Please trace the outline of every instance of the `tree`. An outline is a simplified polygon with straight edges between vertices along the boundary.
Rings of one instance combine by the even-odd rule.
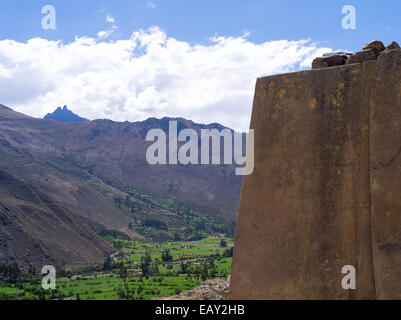
[[[64,259],[60,262],[62,263],[58,263],[56,267],[56,272],[58,276],[63,277],[67,277],[68,275],[68,273],[66,269],[66,263]]]
[[[146,251],[145,256],[144,255],[141,259],[141,268],[143,275],[144,276],[148,276],[150,271],[150,267],[152,260],[151,256],[149,252],[147,252]]]
[[[120,269],[119,274],[120,278],[125,278],[123,279],[127,278],[128,272],[127,268],[124,266],[123,265]]]
[[[38,295],[38,299],[41,300],[46,300],[46,296],[44,292],[42,291],[40,291]]]
[[[181,272],[184,274],[186,274],[188,269],[187,264],[186,264],[182,262],[180,265],[181,269]]]
[[[120,299],[124,299],[126,298],[126,294],[125,290],[121,287],[119,287],[117,291],[117,293]]]
[[[15,261],[11,266],[10,264],[9,275],[9,282],[14,283],[16,283],[20,277],[21,276],[21,272],[17,263]]]
[[[104,262],[103,269],[104,271],[108,271],[112,269],[112,262],[111,257],[107,257]]]
[[[116,241],[112,241],[114,242],[112,243],[114,247],[118,250],[121,250],[123,246],[122,242],[119,240],[114,240]]]
[[[227,243],[225,239],[221,239],[220,243],[220,247],[225,248],[227,247]]]
[[[226,250],[225,251],[223,255],[225,257],[233,257],[233,255],[234,247],[232,247]]]
[[[210,273],[210,277],[213,279],[214,277],[215,279],[216,273],[215,269],[211,269]]]
[[[202,281],[206,281],[208,277],[209,269],[208,265],[205,263],[203,263],[202,266],[201,271],[201,275]]]
[[[21,275],[21,271],[19,268],[18,264],[15,262],[13,264],[9,264],[5,263],[6,264],[0,264],[0,277],[4,278],[7,281],[11,283],[17,283]]]
[[[37,274],[36,273],[36,271],[35,267],[30,264],[29,263],[29,267],[28,274],[33,275]]]
[[[140,285],[139,287],[138,285],[137,292],[139,296],[142,292],[143,290],[143,289],[142,285]]]
[[[169,249],[167,249],[163,251],[162,254],[162,261],[167,262],[173,261],[173,258],[171,254]]]
[[[159,269],[157,264],[154,264],[151,269],[151,275],[155,276],[159,275]]]

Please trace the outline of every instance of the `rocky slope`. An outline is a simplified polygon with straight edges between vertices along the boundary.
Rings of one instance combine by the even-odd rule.
[[[99,261],[115,251],[107,242],[98,236],[96,232],[65,207],[34,187],[0,170],[0,261],[15,261],[20,265],[32,264],[42,266],[46,264],[60,264],[63,260],[72,264],[78,264],[90,261]]]
[[[212,280],[208,280],[200,284],[201,285],[193,290],[185,291],[178,295],[165,297],[153,300],[205,300],[212,301],[227,300],[229,293],[229,279],[226,281],[219,279]]]

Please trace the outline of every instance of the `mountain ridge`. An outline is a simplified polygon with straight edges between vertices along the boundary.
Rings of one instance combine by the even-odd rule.
[[[187,239],[209,233],[233,232],[235,228],[236,214],[242,178],[235,175],[234,165],[208,166],[152,166],[147,163],[145,155],[150,142],[145,141],[147,131],[154,128],[166,128],[170,120],[177,120],[180,126],[198,131],[204,128],[217,129],[226,127],[217,124],[203,125],[181,118],[151,118],[141,122],[116,122],[109,120],[98,120],[82,122],[60,122],[28,117],[3,106],[0,110],[0,169],[45,195],[79,218],[81,222],[96,232],[104,230],[117,230],[125,233],[132,238],[158,241],[173,240],[175,236]],[[75,263],[75,259],[69,258],[67,263]],[[98,247],[95,240],[93,247]],[[68,249],[74,251],[73,247]]]

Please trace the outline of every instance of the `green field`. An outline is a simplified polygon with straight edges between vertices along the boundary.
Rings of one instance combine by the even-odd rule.
[[[199,241],[191,242],[180,241],[178,242],[169,242],[158,244],[149,244],[141,242],[137,242],[122,240],[115,240],[121,243],[122,247],[121,251],[125,254],[129,254],[130,255],[129,261],[136,262],[140,261],[142,256],[148,251],[151,255],[153,260],[157,260],[161,261],[161,255],[164,249],[170,249],[174,260],[187,259],[194,257],[207,257],[219,253],[223,253],[226,248],[220,248],[220,238],[207,238]],[[233,240],[230,239],[226,241],[228,245],[233,245]]]
[[[106,238],[119,249],[119,254],[111,260],[111,264],[108,268],[95,266],[92,271],[84,272],[80,270],[69,269],[63,270],[63,277],[58,276],[56,290],[45,291],[42,288],[40,275],[30,275],[29,279],[23,276],[15,283],[0,282],[0,300],[9,299],[26,299],[30,300],[49,299],[113,300],[123,299],[138,300],[145,300],[153,298],[177,294],[195,288],[204,280],[214,278],[224,279],[231,273],[231,256],[233,244],[233,239],[226,239],[226,245],[221,244],[221,238],[212,237],[193,242],[185,241],[162,243],[149,243],[111,238]],[[143,258],[147,253],[151,259],[149,265],[150,273],[141,275]],[[162,254],[168,252],[170,256],[169,261],[163,261]]]

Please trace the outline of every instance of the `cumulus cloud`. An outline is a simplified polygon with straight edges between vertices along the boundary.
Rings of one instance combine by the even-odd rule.
[[[286,40],[255,43],[249,41],[246,34],[236,37],[213,37],[205,44],[192,44],[169,37],[164,31],[157,27],[134,32],[129,39],[108,41],[88,37],[76,38],[73,42],[65,44],[61,41],[51,41],[39,38],[34,38],[25,43],[8,40],[0,41],[0,102],[28,115],[41,117],[60,105],[68,105],[70,109],[82,116],[91,119],[106,118],[118,121],[137,121],[152,117],[182,117],[203,123],[219,122],[232,128],[246,130],[249,125],[255,81],[260,76],[299,70],[308,66],[313,58],[331,49],[321,47],[307,40],[291,41]],[[110,16],[109,23],[113,25],[115,20]]]

